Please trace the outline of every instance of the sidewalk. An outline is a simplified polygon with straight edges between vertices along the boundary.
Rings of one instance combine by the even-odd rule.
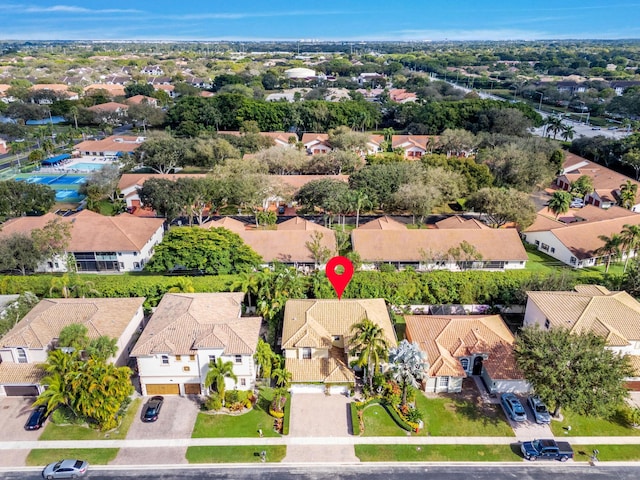
[[[284,445],[289,446],[302,445],[359,445],[363,444],[394,445],[404,444],[414,445],[504,445],[519,442],[515,437],[402,437],[398,436],[380,437],[371,437],[349,436],[347,437],[305,437],[251,438],[247,437],[235,438],[195,438],[173,439],[117,440],[69,441],[65,440],[51,441],[8,441],[0,442],[0,450],[64,449],[75,448],[143,448],[174,447],[205,446],[231,446]],[[632,444],[640,445],[640,436],[604,437],[597,437],[565,437],[561,439],[575,445],[609,444],[613,445]]]

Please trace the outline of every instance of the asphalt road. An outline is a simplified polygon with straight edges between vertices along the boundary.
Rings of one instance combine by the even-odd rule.
[[[581,480],[602,479],[634,480],[640,477],[640,466],[590,466],[559,464],[554,462],[529,465],[498,465],[474,464],[470,465],[450,464],[446,465],[434,464],[409,465],[385,464],[342,465],[267,465],[227,467],[212,466],[211,468],[191,467],[184,466],[173,468],[160,467],[152,469],[111,469],[104,467],[91,469],[85,478],[93,480],[105,480],[121,478],[135,478],[139,480],[188,480],[205,478],[209,479],[234,480],[238,479],[283,480],[293,479],[326,480],[340,479],[347,480],[387,480],[391,478],[400,478],[404,480],[432,479],[441,480],[458,480],[462,478],[477,480],[501,480],[505,479],[532,480],[547,480],[554,479]],[[23,480],[42,479],[40,471],[23,471],[0,473],[0,479]]]

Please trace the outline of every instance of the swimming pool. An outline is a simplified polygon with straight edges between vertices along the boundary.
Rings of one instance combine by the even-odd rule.
[[[90,171],[94,171],[102,169],[105,165],[106,164],[94,163],[77,163],[69,165],[68,167],[64,167],[69,170]]]
[[[55,196],[55,200],[59,202],[70,202],[79,203],[84,197],[74,190],[68,190],[56,190]]]

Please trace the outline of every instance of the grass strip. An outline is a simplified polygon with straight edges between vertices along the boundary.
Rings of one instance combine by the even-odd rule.
[[[281,462],[284,458],[286,454],[286,446],[282,445],[274,446],[196,446],[188,447],[186,454],[186,458],[189,463],[261,463],[261,452],[266,452],[266,462],[271,463]]]
[[[26,459],[26,466],[44,466],[50,463],[56,462],[62,459],[79,459],[84,460],[92,464],[106,465],[115,459],[119,450],[116,448],[106,448],[102,449],[37,449],[31,450]]]

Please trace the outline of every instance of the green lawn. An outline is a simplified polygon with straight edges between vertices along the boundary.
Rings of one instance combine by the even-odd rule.
[[[387,445],[355,445],[355,454],[362,462],[413,461],[524,461],[517,450],[519,445],[514,444],[514,446],[506,445]]]
[[[192,434],[192,438],[246,437],[257,437],[259,428],[265,437],[277,437],[281,435],[273,430],[273,424],[274,418],[269,415],[268,410],[270,403],[273,398],[273,390],[269,388],[262,388],[260,391],[260,397],[254,408],[250,411],[241,415],[212,414],[206,413],[199,413]]]
[[[622,419],[615,417],[609,420],[595,417],[591,417],[580,415],[574,413],[563,409],[562,413],[565,418],[561,421],[552,421],[551,428],[554,435],[560,437],[565,435],[570,436],[635,436],[640,435],[640,429],[629,428]],[[564,428],[571,425],[571,431],[569,432]],[[640,447],[636,446],[639,452]]]
[[[105,465],[114,460],[118,452],[118,449],[112,448],[107,448],[103,449],[35,449],[30,452],[26,459],[26,466],[44,466],[50,463],[58,461],[62,459],[79,459],[87,461],[91,464],[96,464]]]
[[[132,401],[119,427],[114,430],[106,432],[102,432],[91,428],[85,425],[57,425],[48,420],[46,426],[38,440],[94,440],[117,439],[125,439],[127,432],[135,418],[141,399],[137,398]]]
[[[563,268],[565,268],[564,264],[558,260],[538,250],[536,246],[526,243],[524,244],[528,257],[525,269],[537,273],[546,273]]]
[[[418,408],[425,413],[424,422],[429,435],[434,436],[514,436],[514,432],[507,422],[503,412],[499,405],[489,404],[478,405],[475,401],[461,397],[447,396],[441,396],[437,398],[427,398],[422,394],[418,394],[417,399]]]
[[[266,451],[266,462],[281,462],[286,454],[286,446],[282,445],[275,446],[218,446],[214,447],[204,446],[196,446],[188,447],[186,457],[189,463],[261,463],[260,452]]]
[[[499,405],[478,405],[473,401],[460,397],[446,397],[428,398],[422,394],[418,393],[416,399],[417,408],[423,413],[423,420],[426,427],[419,432],[410,435],[427,436],[514,436],[514,432],[507,422]],[[407,432],[397,425],[383,407],[375,404],[366,408],[363,415],[365,429],[361,436],[406,436]]]
[[[600,461],[636,461],[640,460],[640,447],[637,445],[573,445],[574,455],[574,459],[577,461],[589,461],[592,453],[594,449],[599,450],[598,459]]]

